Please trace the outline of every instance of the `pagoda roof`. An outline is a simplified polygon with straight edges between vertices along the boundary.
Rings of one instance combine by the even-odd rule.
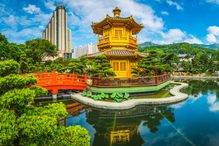
[[[148,54],[144,53],[138,52],[127,50],[121,50],[117,49],[119,50],[112,49],[114,50],[110,50],[103,52],[99,52],[87,55],[88,58],[93,58],[99,55],[103,55],[113,57],[125,57],[123,56],[127,57],[136,56],[144,58],[148,56]]]
[[[105,16],[107,17],[103,20],[99,22],[93,22],[91,26],[93,29],[93,31],[94,33],[102,35],[103,33],[103,27],[108,25],[112,26],[121,24],[122,23],[126,28],[131,29],[132,29],[133,34],[138,34],[143,27],[143,25],[136,22],[132,16],[128,17],[120,17],[120,14],[115,16],[115,15],[114,13],[114,17],[112,17],[108,15]],[[113,9],[116,10],[118,9]]]

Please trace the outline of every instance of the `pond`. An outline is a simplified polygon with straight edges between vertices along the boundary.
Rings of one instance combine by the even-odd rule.
[[[214,146],[219,145],[219,86],[217,82],[209,81],[189,81],[189,86],[187,89],[183,89],[183,92],[187,92],[189,95],[189,99],[180,103],[171,105],[149,106],[139,106],[129,110],[117,111],[109,110],[107,111],[84,106],[74,101],[66,101],[67,109],[69,113],[68,117],[60,123],[67,126],[80,125],[88,130],[91,137],[91,145],[94,146],[167,146]]]

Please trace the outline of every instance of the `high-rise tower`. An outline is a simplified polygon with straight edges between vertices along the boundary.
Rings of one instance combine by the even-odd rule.
[[[53,15],[44,31],[42,35],[43,38],[49,41],[56,46],[59,51],[60,56],[64,57],[65,56],[67,55],[68,56],[71,51],[71,46],[72,48],[71,41],[71,31],[68,27],[67,25],[68,23],[68,18],[64,4],[59,6],[58,5],[53,13]]]

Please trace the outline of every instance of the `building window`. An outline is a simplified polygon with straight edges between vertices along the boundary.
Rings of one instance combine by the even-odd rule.
[[[113,62],[113,70],[115,71],[119,71],[119,62]]]
[[[115,36],[122,36],[122,30],[115,30]]]
[[[126,62],[120,62],[120,71],[126,71]]]

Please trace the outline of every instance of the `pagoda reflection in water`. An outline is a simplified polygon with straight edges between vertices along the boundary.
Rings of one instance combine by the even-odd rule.
[[[143,141],[139,132],[139,125],[143,123],[143,125],[148,127],[150,131],[154,133],[158,130],[158,126],[160,125],[160,121],[164,118],[164,116],[171,122],[175,121],[172,109],[168,108],[164,106],[155,107],[151,106],[140,106],[129,110],[121,111],[113,111],[93,110],[87,113],[87,122],[94,126],[97,132],[96,131],[95,138],[93,144],[93,146],[104,145],[112,145],[110,144],[117,145],[130,145],[130,146],[143,144]]]
[[[87,125],[91,126],[96,130],[93,134],[92,146],[106,146],[110,145],[117,146],[115,145],[123,146],[121,145],[128,146],[138,146],[143,144],[144,142],[142,139],[139,129],[140,126],[144,126],[148,128],[150,132],[155,133],[158,131],[161,122],[165,117],[169,121],[173,123],[175,120],[172,108],[165,106],[139,106],[135,108],[127,110],[120,111],[106,110],[90,108],[78,108],[83,106],[81,105],[76,106],[75,107],[76,103],[71,103],[66,107],[70,107],[69,105],[74,105],[74,106],[69,113],[74,113],[61,123],[67,125],[72,125],[70,122],[73,120],[68,118],[73,118],[83,113],[87,117],[85,118]],[[80,110],[77,112],[72,112],[72,111]],[[81,123],[76,123],[79,124]]]

